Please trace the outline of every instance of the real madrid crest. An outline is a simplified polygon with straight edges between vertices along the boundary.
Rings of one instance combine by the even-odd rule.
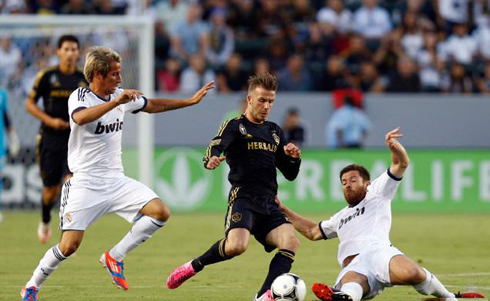
[[[278,135],[277,135],[275,131],[272,133],[272,135],[274,140],[277,146],[278,144],[279,146],[280,140],[280,139]]]
[[[245,127],[241,122],[239,125],[239,130],[242,135],[247,136],[247,131]]]

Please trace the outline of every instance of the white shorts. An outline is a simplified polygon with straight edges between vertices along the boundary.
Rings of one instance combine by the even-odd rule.
[[[340,290],[341,286],[340,282],[347,272],[351,271],[367,276],[370,289],[370,291],[366,296],[362,298],[364,300],[371,299],[378,295],[383,291],[385,287],[391,287],[389,265],[392,258],[398,255],[405,255],[400,250],[395,247],[392,246],[388,247],[384,247],[370,250],[361,253],[353,259],[351,263],[340,272],[336,280],[335,288]]]
[[[108,213],[114,212],[125,219],[129,222],[135,222],[140,216],[139,211],[149,202],[154,199],[158,198],[155,192],[143,184],[135,180],[125,176],[110,179],[78,177],[75,175],[64,183],[61,196],[60,217],[60,228],[62,231],[67,230],[85,230],[94,222],[104,215]]]

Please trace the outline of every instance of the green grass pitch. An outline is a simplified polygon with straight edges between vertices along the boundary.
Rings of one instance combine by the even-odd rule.
[[[253,238],[246,253],[230,261],[210,266],[176,290],[168,290],[165,286],[166,277],[177,266],[204,252],[213,243],[223,236],[223,214],[174,214],[167,225],[152,238],[125,258],[125,274],[131,289],[125,292],[117,289],[111,282],[109,274],[97,263],[100,255],[120,240],[130,228],[129,224],[115,215],[106,216],[89,228],[79,250],[74,257],[63,263],[44,285],[39,295],[39,300],[53,301],[144,300],[203,300],[224,301],[239,300],[248,301],[252,299],[265,277],[272,254],[267,254]],[[403,251],[411,258],[437,275],[450,291],[477,291],[489,297],[490,293],[490,214],[455,215],[415,214],[394,214],[391,235],[392,243]],[[37,240],[36,230],[40,214],[36,212],[8,212],[4,213],[4,221],[0,223],[0,300],[20,300],[19,292],[48,248],[58,242],[59,231],[55,229],[53,237],[47,245],[41,245]],[[325,282],[331,285],[340,269],[336,261],[337,241],[325,241],[311,242],[301,238],[301,243],[292,271],[304,279],[308,288],[315,282]],[[385,290],[376,300],[422,300],[421,296],[411,287],[396,287]],[[317,221],[327,218],[330,214],[306,215]],[[305,300],[315,300],[314,296],[309,289]]]

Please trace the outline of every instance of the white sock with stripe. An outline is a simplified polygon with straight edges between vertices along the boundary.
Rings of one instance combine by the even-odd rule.
[[[45,254],[44,257],[40,260],[39,264],[34,271],[31,279],[27,282],[26,287],[35,286],[39,288],[48,277],[57,269],[61,262],[68,258],[64,256],[60,250],[58,245],[51,247]]]
[[[422,268],[426,274],[426,280],[418,285],[413,286],[420,294],[427,295],[432,295],[436,297],[443,298],[453,298],[456,296],[447,290],[442,283],[438,280],[436,276],[432,274],[426,269]]]
[[[148,239],[159,229],[166,223],[145,215],[137,221],[133,226],[131,230],[126,234],[124,238],[109,251],[109,255],[113,258],[118,261],[122,261],[127,254],[142,243]]]
[[[363,289],[361,285],[357,283],[353,282],[348,282],[350,283],[345,283],[341,288],[341,292],[350,295],[353,301],[360,301],[363,295]]]

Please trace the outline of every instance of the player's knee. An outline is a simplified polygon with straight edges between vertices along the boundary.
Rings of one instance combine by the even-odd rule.
[[[43,190],[43,202],[46,204],[48,204],[55,201],[60,191],[59,187],[57,186],[53,186],[49,187],[45,187]]]
[[[163,205],[161,209],[157,212],[155,218],[162,222],[166,222],[169,219],[170,215],[170,210],[167,206]]]
[[[75,241],[71,241],[67,243],[61,243],[59,244],[59,248],[64,257],[68,257],[77,251],[78,248],[81,242]]]
[[[229,257],[233,257],[238,256],[242,254],[246,251],[247,247],[247,245],[243,242],[237,242],[233,243],[227,243],[226,248],[226,255]]]
[[[286,248],[294,252],[296,252],[300,244],[300,242],[298,238],[293,233],[288,239]]]
[[[402,274],[403,282],[404,282],[409,285],[415,285],[421,283],[425,281],[426,275],[424,271],[419,267],[415,265],[412,266],[406,267],[405,268]]]

